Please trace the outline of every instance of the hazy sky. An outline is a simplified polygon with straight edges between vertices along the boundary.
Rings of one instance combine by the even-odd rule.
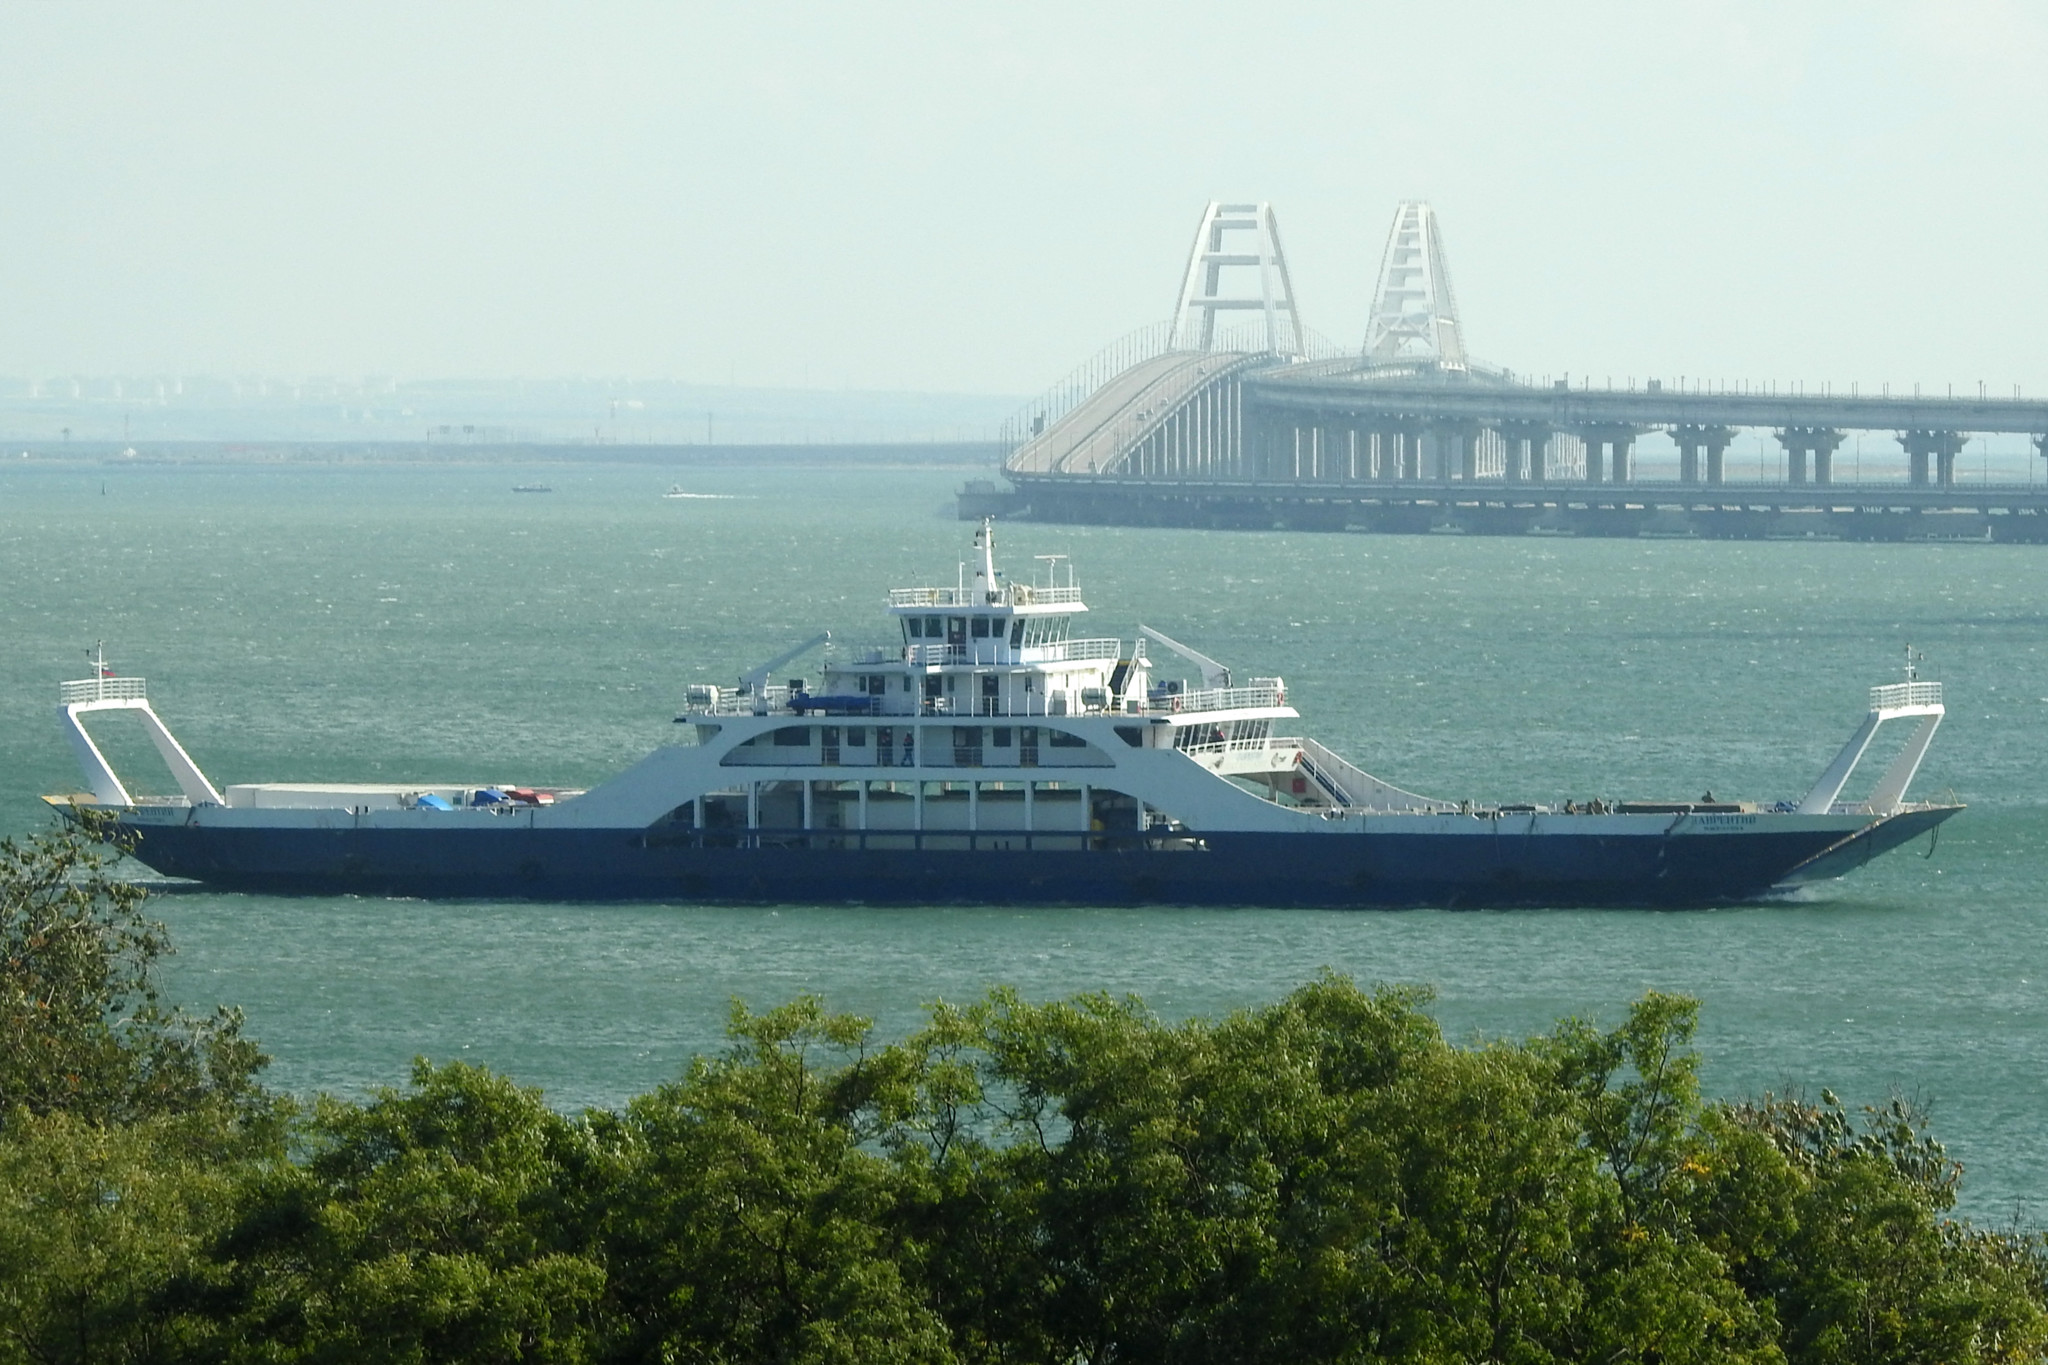
[[[1308,325],[1355,347],[1393,204],[1413,196],[1437,205],[1471,349],[1522,371],[2010,386],[2048,393],[2048,6],[2029,0],[1827,4],[1009,4],[119,4],[0,2],[0,373],[661,377],[705,382],[1030,393],[1106,342],[1169,311],[1196,218],[1211,197],[1272,200]]]

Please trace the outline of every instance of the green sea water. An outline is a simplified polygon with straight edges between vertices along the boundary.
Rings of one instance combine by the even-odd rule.
[[[1283,674],[1306,730],[1390,781],[1435,795],[1482,799],[1798,796],[1860,720],[1868,684],[1894,680],[1907,643],[1923,651],[1952,708],[1918,786],[1971,804],[1940,834],[1800,899],[1691,912],[1317,912],[788,906],[771,908],[274,898],[178,890],[153,902],[179,945],[170,983],[186,1002],[242,1004],[283,1088],[351,1093],[401,1081],[413,1055],[484,1061],[572,1106],[617,1104],[718,1045],[732,997],[763,1006],[809,990],[900,1033],[929,1002],[1012,982],[1034,997],[1130,990],[1173,1017],[1269,1001],[1326,965],[1371,981],[1428,983],[1453,1037],[1528,1034],[1571,1012],[1610,1021],[1649,987],[1701,996],[1708,1085],[1722,1095],[1829,1085],[1855,1103],[1915,1095],[1967,1169],[1966,1204],[1978,1217],[2041,1216],[2048,1161],[2048,611],[2048,552],[2031,547],[1383,537],[1016,525],[999,528],[1000,559],[1020,575],[1035,554],[1071,554],[1093,610],[1088,633],[1131,637],[1142,620],[1252,675]],[[593,783],[666,741],[686,683],[723,681],[822,628],[846,645],[882,638],[886,587],[953,580],[971,531],[940,512],[959,473],[881,470],[673,471],[635,467],[116,465],[0,463],[0,833],[41,828],[40,793],[79,785],[54,719],[57,681],[78,676],[97,638],[121,673],[147,675],[155,704],[215,782],[301,780]],[[103,725],[112,758],[150,791],[170,786],[139,731]],[[660,497],[676,481],[701,498]]]

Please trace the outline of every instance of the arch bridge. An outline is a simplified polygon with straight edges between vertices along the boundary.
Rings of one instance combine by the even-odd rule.
[[[1791,391],[1746,382],[1530,383],[1467,356],[1438,221],[1425,203],[1402,203],[1388,237],[1363,346],[1349,354],[1319,343],[1301,322],[1270,204],[1215,204],[1204,211],[1173,320],[1124,348],[1120,363],[1061,405],[1038,404],[1003,470],[1015,491],[994,498],[1008,514],[1055,521],[1501,533],[2048,541],[2048,480],[2035,480],[2032,460],[2048,453],[2048,400]],[[2005,478],[1964,459],[1969,443],[2001,438],[2006,446]],[[1857,459],[1845,481],[1842,448],[1854,434],[1880,438]],[[1257,318],[1250,328],[1219,328],[1218,313]],[[2010,454],[2027,448],[2015,478]],[[985,497],[963,511],[991,510]]]

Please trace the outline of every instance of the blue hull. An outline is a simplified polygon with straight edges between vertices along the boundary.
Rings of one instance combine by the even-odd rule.
[[[1851,836],[1794,830],[1673,838],[1555,834],[1495,837],[1394,832],[1353,835],[1215,834],[1199,841],[1094,836],[1086,850],[1070,835],[1064,848],[967,848],[965,835],[927,835],[924,847],[858,847],[858,837],[839,832],[758,836],[758,846],[705,846],[693,835],[660,842],[639,831],[496,829],[467,831],[124,826],[139,859],[160,872],[229,889],[276,893],[468,898],[824,903],[1168,904],[1291,907],[1383,907],[1700,906],[1751,899],[1787,882],[1834,878],[1934,827],[1958,807],[1903,812]],[[907,845],[909,835],[872,837]]]

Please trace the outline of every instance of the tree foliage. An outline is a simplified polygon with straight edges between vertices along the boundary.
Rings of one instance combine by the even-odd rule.
[[[478,1067],[417,1063],[407,1087],[292,1109],[263,1096],[233,1016],[198,1023],[160,1005],[151,970],[166,948],[135,894],[71,840],[4,848],[8,1022],[0,1146],[0,1362],[657,1361],[939,1365],[1202,1365],[1206,1362],[1859,1362],[2022,1362],[2048,1357],[2048,1257],[2034,1235],[1978,1229],[1952,1215],[1962,1173],[1904,1101],[1852,1112],[1831,1094],[1716,1104],[1701,1097],[1693,1001],[1649,993],[1612,1029],[1570,1019],[1535,1039],[1454,1045],[1429,1017],[1427,993],[1320,976],[1277,1002],[1215,1020],[1161,1021],[1134,997],[1032,1002],[1003,989],[967,1006],[934,1005],[922,1030],[893,1044],[810,997],[759,1014],[735,1005],[728,1048],[615,1113],[557,1114],[539,1095]]]
[[[143,914],[146,890],[113,874],[119,850],[99,843],[88,816],[87,828],[20,842],[0,839],[0,1124],[12,1123],[16,1114],[65,1114],[107,1122],[132,1121],[215,1103],[262,1107],[255,1077],[267,1060],[243,1034],[240,1011],[221,1008],[211,1018],[196,1019],[162,1001],[157,968],[171,948],[164,927]]]

